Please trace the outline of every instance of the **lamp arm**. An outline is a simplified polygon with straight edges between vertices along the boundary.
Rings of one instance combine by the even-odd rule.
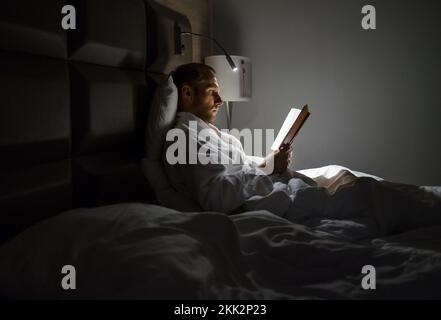
[[[233,71],[237,71],[237,67],[231,57],[220,43],[215,39],[209,36],[197,33],[189,32],[181,32],[181,35],[192,35],[207,39],[208,39],[214,42],[224,53],[227,60]]]

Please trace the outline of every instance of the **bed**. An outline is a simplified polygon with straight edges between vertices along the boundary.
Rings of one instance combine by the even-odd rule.
[[[64,0],[44,0],[18,4],[11,0],[3,4],[0,13],[0,85],[2,89],[2,104],[0,108],[0,210],[2,218],[0,226],[0,296],[9,299],[352,299],[441,298],[441,225],[435,224],[386,235],[379,234],[372,221],[362,216],[332,219],[319,216],[294,222],[267,210],[244,211],[234,215],[198,210],[179,210],[164,206],[145,177],[141,167],[145,144],[145,130],[153,97],[158,84],[173,67],[192,60],[191,41],[184,38],[184,55],[175,56],[172,35],[177,23],[183,31],[192,31],[187,18],[152,1],[122,0],[71,1],[77,10],[78,30],[65,31],[59,27],[60,13]],[[323,181],[336,190],[345,185],[346,191],[357,185],[349,183],[358,177],[375,180],[382,179],[338,165],[301,171],[305,175]],[[434,207],[440,203],[441,187],[397,186],[403,190],[403,211],[408,198],[417,199]],[[74,266],[76,271],[76,289],[68,291],[62,287],[64,266]],[[365,265],[375,267],[375,290],[366,290],[362,285]],[[377,203],[381,193],[366,193],[366,203]]]

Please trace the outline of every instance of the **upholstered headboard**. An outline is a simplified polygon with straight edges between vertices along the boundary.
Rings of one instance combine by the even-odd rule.
[[[187,18],[152,1],[142,0],[52,0],[26,1],[2,0],[0,17],[0,243],[35,222],[70,208],[102,205],[120,202],[138,201],[155,203],[154,195],[140,169],[140,163],[144,150],[144,129],[149,106],[160,73],[168,73],[175,66],[192,60],[191,41],[183,39],[187,49],[182,56],[174,56],[173,28],[176,22],[184,30],[190,31],[190,24]],[[62,8],[67,3],[76,8],[76,30],[65,31],[61,26]]]

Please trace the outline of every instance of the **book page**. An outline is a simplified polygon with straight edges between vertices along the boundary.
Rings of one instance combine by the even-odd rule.
[[[292,108],[288,114],[276,138],[274,142],[271,147],[272,152],[273,151],[278,150],[283,141],[289,132],[294,123],[301,112],[301,110],[300,109]]]

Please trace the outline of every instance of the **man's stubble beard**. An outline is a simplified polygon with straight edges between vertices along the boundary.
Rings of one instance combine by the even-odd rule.
[[[213,125],[217,117],[219,110],[217,113],[213,113],[212,110],[213,106],[209,107],[203,104],[203,101],[198,101],[198,104],[199,108],[197,108],[198,112],[198,117],[202,119],[204,121]]]

